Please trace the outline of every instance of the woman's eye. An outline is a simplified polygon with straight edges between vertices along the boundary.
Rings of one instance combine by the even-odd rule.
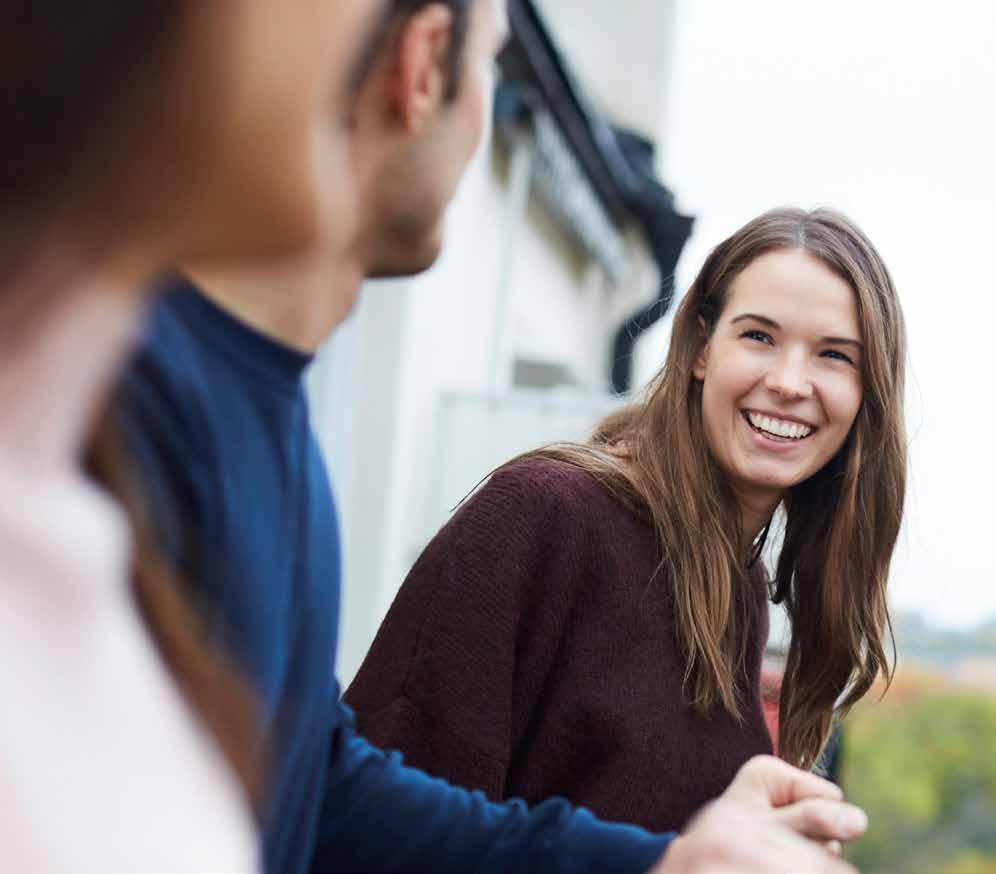
[[[740,335],[743,338],[752,340],[770,345],[773,345],[773,341],[770,335],[764,331],[756,330],[749,330]]]
[[[844,362],[853,366],[854,362],[848,355],[838,350],[826,350],[821,354],[825,357]]]

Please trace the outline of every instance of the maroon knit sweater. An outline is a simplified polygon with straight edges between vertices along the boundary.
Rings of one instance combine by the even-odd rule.
[[[608,820],[632,822],[656,831],[678,830],[701,805],[722,792],[745,759],[772,750],[759,699],[760,663],[769,623],[762,580],[753,579],[749,666],[743,679],[745,719],[739,724],[721,707],[702,717],[683,702],[684,661],[678,649],[666,576],[653,577],[659,559],[654,534],[587,472],[557,461],[531,459],[507,465],[459,510],[426,549],[406,579],[345,699],[356,712],[361,733],[377,746],[403,751],[409,763],[497,800],[518,796],[534,803],[558,794]]]

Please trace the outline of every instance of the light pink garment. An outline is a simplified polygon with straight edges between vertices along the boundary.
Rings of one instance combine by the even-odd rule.
[[[83,317],[71,313],[47,338],[12,361],[0,354],[0,870],[25,874],[56,872],[257,872],[257,840],[240,789],[212,742],[195,722],[160,661],[130,599],[126,573],[131,548],[127,526],[118,507],[84,480],[71,459],[61,458],[85,427],[63,414],[67,408],[81,414],[80,394],[95,403],[109,374],[131,336],[123,318],[104,326],[101,304]]]

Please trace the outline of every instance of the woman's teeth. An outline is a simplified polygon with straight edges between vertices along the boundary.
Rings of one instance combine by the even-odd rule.
[[[778,419],[748,411],[746,415],[751,425],[756,429],[781,438],[797,440],[807,437],[812,433],[813,429],[808,426],[798,423]]]

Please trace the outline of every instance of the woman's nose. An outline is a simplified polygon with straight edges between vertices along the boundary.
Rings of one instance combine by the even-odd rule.
[[[799,399],[811,397],[813,391],[813,387],[806,363],[802,356],[787,353],[778,357],[766,374],[765,381],[766,388],[782,397],[789,399]]]

